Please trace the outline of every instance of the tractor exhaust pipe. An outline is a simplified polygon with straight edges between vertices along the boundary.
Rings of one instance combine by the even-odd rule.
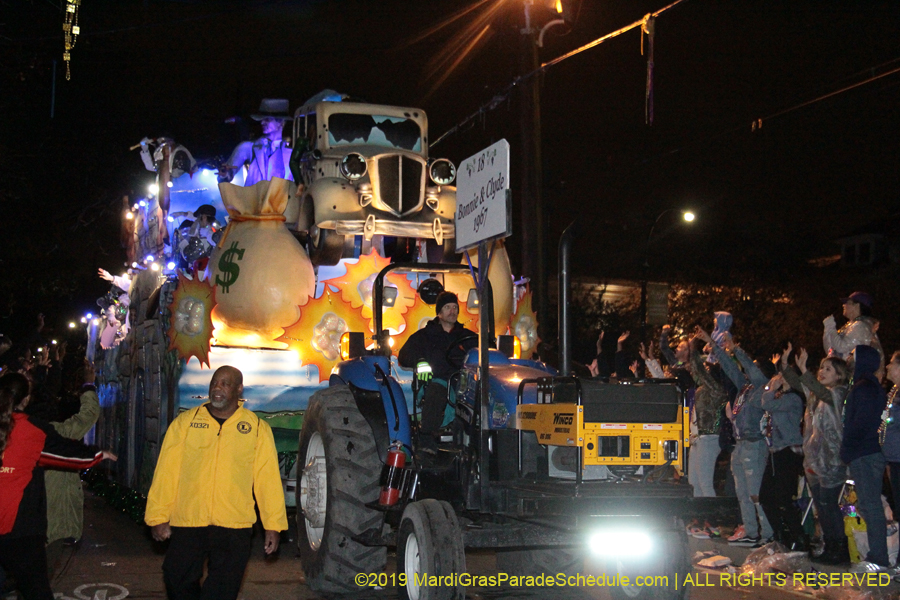
[[[571,335],[569,311],[570,295],[570,256],[577,227],[576,221],[572,221],[567,227],[560,238],[559,247],[559,292],[558,296],[559,308],[558,312],[559,348],[559,372],[561,376],[568,376],[571,371]]]

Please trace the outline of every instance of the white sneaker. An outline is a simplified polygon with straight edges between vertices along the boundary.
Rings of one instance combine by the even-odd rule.
[[[889,568],[867,561],[862,561],[851,566],[849,572],[859,574],[889,572]]]

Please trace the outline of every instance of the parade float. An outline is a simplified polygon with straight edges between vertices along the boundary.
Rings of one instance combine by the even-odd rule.
[[[104,413],[97,427],[96,441],[118,452],[117,483],[146,493],[167,425],[180,412],[205,402],[212,371],[223,365],[235,365],[243,371],[245,406],[267,420],[275,434],[288,505],[294,504],[293,475],[298,435],[310,395],[327,385],[333,368],[341,359],[340,337],[347,331],[366,331],[373,341],[372,284],[377,273],[394,259],[478,264],[476,254],[454,252],[455,171],[450,160],[428,158],[426,115],[421,110],[341,102],[331,94],[322,94],[295,111],[291,168],[295,182],[276,177],[244,187],[246,169],[236,172],[231,182],[220,183],[220,170],[198,164],[188,149],[167,138],[142,140],[140,147],[145,166],[156,173],[145,197],[122,199],[122,241],[128,257],[127,272],[115,277],[101,317],[89,322],[89,357],[98,367],[99,394]],[[425,280],[458,294],[461,323],[474,331],[479,329],[478,309],[470,275],[389,276],[390,297],[382,313],[383,327],[390,336],[392,375],[408,391],[412,373],[397,366],[396,354],[411,335],[436,314],[416,291]],[[495,332],[516,334],[526,357],[537,349],[537,324],[526,283],[515,283],[502,240],[495,241],[488,275],[493,289]]]

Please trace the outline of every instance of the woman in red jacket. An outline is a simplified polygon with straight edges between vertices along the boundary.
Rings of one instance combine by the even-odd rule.
[[[53,600],[53,595],[49,583],[45,547],[47,523],[43,467],[65,468],[78,470],[92,467],[105,458],[117,459],[112,453],[87,446],[79,441],[63,438],[49,425],[39,420],[30,418],[23,411],[30,399],[30,382],[23,374],[11,373],[0,378],[0,566],[17,581],[19,591],[26,600]]]

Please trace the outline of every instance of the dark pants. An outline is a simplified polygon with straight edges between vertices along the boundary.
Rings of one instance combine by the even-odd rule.
[[[892,507],[894,515],[894,520],[900,519],[900,462],[888,462],[891,491],[893,496],[894,506]]]
[[[854,460],[849,463],[850,475],[853,480],[857,497],[857,510],[866,522],[869,551],[865,560],[885,567],[889,566],[887,543],[886,521],[881,496],[886,461],[882,453],[878,452]]]
[[[6,572],[8,576],[16,580],[18,590],[25,600],[53,600],[53,594],[49,584],[45,546],[45,535],[10,538],[0,535],[0,565]]]
[[[250,555],[252,529],[233,529],[214,526],[193,528],[172,527],[172,533],[163,566],[164,578],[167,594],[170,600],[228,600],[237,598]],[[202,577],[204,562],[208,559],[208,575],[201,588],[200,581]]]
[[[797,491],[799,477],[802,473],[802,455],[796,453],[789,447],[770,454],[763,476],[759,496],[760,503],[777,539],[788,545],[793,542],[799,542],[805,537],[801,524],[800,510],[794,505],[793,498]]]
[[[830,487],[826,488],[814,483],[810,488],[817,511],[820,525],[822,529],[823,536],[826,541],[833,540],[840,541],[845,538],[844,523],[839,503],[842,486]]]
[[[423,433],[433,433],[439,430],[443,422],[445,412],[447,405],[447,401],[448,387],[432,379],[425,389],[424,393],[420,431]]]

